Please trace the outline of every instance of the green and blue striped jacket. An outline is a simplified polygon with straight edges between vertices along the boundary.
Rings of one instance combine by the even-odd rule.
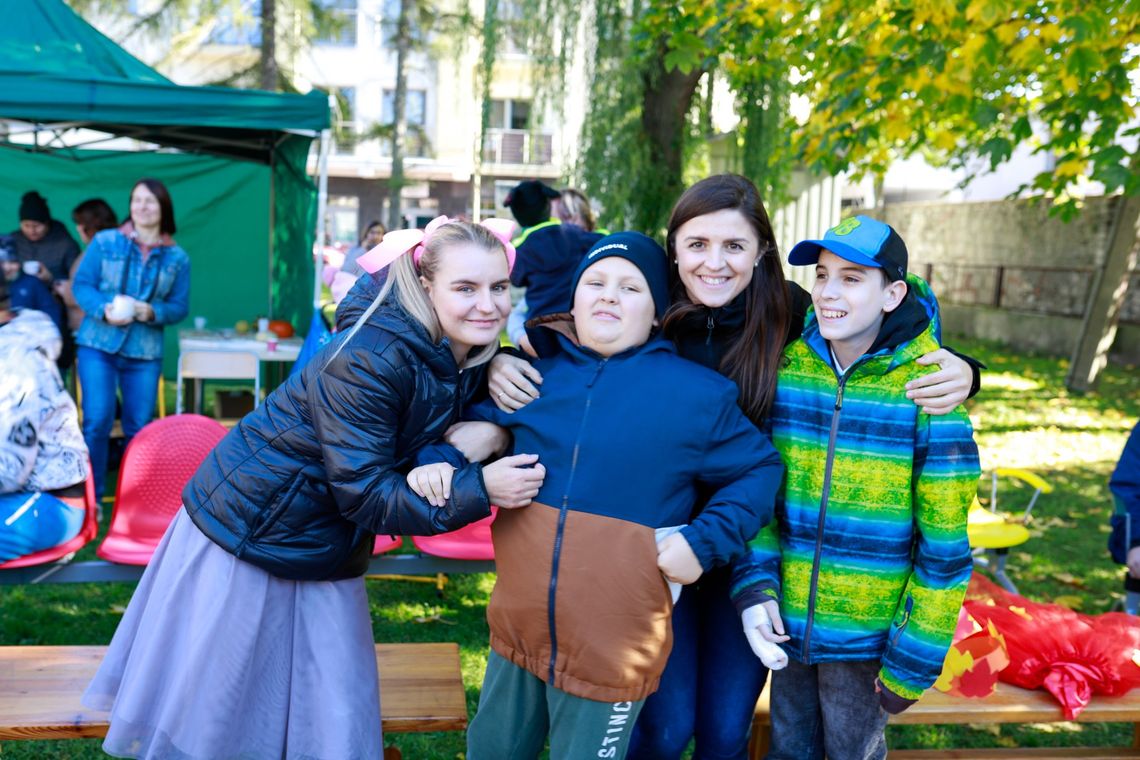
[[[784,645],[790,656],[806,664],[881,659],[880,682],[903,700],[914,700],[938,678],[972,568],[966,529],[967,510],[976,492],[980,466],[969,418],[961,408],[945,416],[927,416],[905,396],[905,383],[932,370],[913,361],[938,347],[937,305],[925,282],[913,277],[908,282],[930,321],[917,337],[860,359],[841,380],[834,370],[813,312],[809,312],[803,335],[786,349],[771,417],[772,438],[786,465],[786,481],[777,500],[776,517],[750,544],[749,553],[734,566],[732,596],[741,610],[765,595],[777,598],[790,641]]]

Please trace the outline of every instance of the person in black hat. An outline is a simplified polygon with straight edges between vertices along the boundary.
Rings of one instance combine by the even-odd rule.
[[[551,216],[551,201],[559,197],[559,192],[538,180],[526,180],[511,190],[504,202],[523,229],[513,241],[519,257],[511,274],[512,284],[526,288],[526,299],[529,317],[533,319],[555,313],[564,312],[568,309],[572,283],[571,278],[586,251],[601,238],[600,234],[586,231],[576,225],[563,223],[561,219]]]
[[[29,191],[22,196],[19,208],[19,228],[12,233],[15,245],[17,259],[22,263],[29,263],[25,271],[38,277],[49,286],[55,281],[70,281],[72,266],[80,254],[79,247],[62,223],[52,218],[47,202],[37,191]]]
[[[669,302],[667,258],[660,244],[637,232],[620,232],[602,238],[590,249],[573,274],[573,315],[551,315],[530,329],[536,345],[547,345],[535,333],[550,332],[556,351],[535,363],[545,379],[541,397],[517,412],[507,415],[488,400],[468,411],[467,418],[502,427],[501,446],[513,438],[514,450],[536,452],[547,473],[537,496],[526,509],[498,513],[493,532],[498,575],[488,614],[492,648],[479,707],[468,733],[468,759],[536,757],[549,735],[551,757],[624,757],[638,710],[657,684],[668,657],[672,595],[740,552],[755,528],[769,520],[783,468],[770,443],[736,406],[736,385],[712,371],[678,357],[674,346],[660,335],[659,326]],[[412,470],[407,481],[425,497],[468,460],[458,449],[436,445],[418,461],[436,463]],[[713,495],[700,515],[690,521],[698,490]],[[663,468],[661,451],[680,453]],[[484,452],[465,451],[474,462]]]

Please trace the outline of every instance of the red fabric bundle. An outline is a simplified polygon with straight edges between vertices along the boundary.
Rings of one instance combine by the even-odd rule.
[[[999,673],[1000,680],[1025,688],[1045,687],[1062,705],[1066,719],[1075,719],[1095,694],[1114,696],[1122,695],[1140,684],[1140,618],[1120,613],[1112,613],[1095,616],[1083,615],[1059,605],[1036,603],[1006,591],[975,573],[971,580],[964,610],[983,627],[993,627],[1004,640],[1011,663]]]

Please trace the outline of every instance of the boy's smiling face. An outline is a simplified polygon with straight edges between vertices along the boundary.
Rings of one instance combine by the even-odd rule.
[[[655,323],[655,305],[646,279],[639,268],[628,260],[619,256],[608,256],[589,266],[582,274],[575,291],[572,311],[578,339],[582,345],[604,356],[611,356],[646,342]]]
[[[830,342],[840,362],[845,366],[849,366],[869,349],[878,335],[885,313],[892,311],[900,305],[906,293],[906,283],[901,281],[887,283],[881,269],[863,266],[843,259],[824,248],[819,253],[812,292],[812,299],[821,335]]]

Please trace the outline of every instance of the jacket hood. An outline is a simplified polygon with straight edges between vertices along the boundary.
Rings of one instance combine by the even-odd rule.
[[[870,348],[864,356],[892,356],[891,361],[883,367],[883,371],[888,371],[939,348],[941,340],[939,310],[936,298],[929,286],[923,279],[913,274],[907,274],[908,293],[900,306],[884,318],[878,335]],[[831,361],[827,342],[820,333],[814,307],[808,313],[803,332],[803,340],[830,365]]]
[[[37,350],[53,362],[57,360],[62,349],[62,339],[59,331],[49,316],[38,310],[24,309],[17,312],[15,317],[0,329],[0,356],[12,356],[18,353],[26,353]]]

